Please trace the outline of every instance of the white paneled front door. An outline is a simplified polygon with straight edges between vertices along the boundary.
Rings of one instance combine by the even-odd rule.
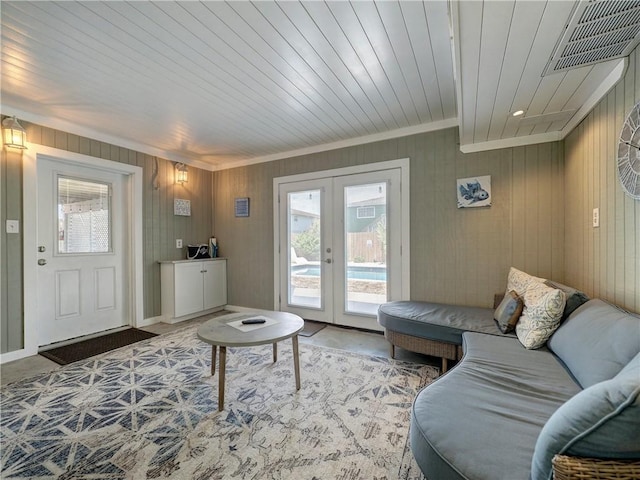
[[[127,264],[129,257],[125,249],[128,224],[125,213],[126,192],[124,176],[118,173],[59,162],[52,159],[39,159],[37,171],[38,194],[37,211],[38,270],[36,291],[30,293],[37,296],[38,312],[38,345],[45,345],[130,324],[127,288]],[[25,301],[29,301],[28,285],[25,289]]]

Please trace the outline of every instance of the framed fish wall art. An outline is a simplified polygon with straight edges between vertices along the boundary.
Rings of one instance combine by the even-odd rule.
[[[492,197],[491,196],[491,176],[481,176],[457,179],[457,208],[480,207],[484,207],[491,206]]]

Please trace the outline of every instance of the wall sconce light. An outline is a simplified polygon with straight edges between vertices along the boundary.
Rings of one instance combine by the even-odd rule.
[[[183,184],[188,182],[188,172],[187,165],[183,163],[176,163],[175,166],[175,179],[176,183],[178,183]]]
[[[22,149],[26,149],[26,130],[20,125],[15,116],[6,118],[2,121],[3,139],[3,144],[7,147]]]

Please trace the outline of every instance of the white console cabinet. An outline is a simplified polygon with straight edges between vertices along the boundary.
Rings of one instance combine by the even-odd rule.
[[[213,259],[169,261],[161,262],[161,280],[162,314],[165,322],[174,323],[225,308],[227,301],[226,259],[221,258]]]

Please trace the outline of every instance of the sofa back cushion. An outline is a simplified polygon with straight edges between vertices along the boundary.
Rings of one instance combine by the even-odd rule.
[[[548,420],[538,436],[532,461],[531,480],[550,480],[552,476],[552,459],[557,453],[581,457],[590,457],[612,459],[629,459],[640,458],[640,380],[640,353],[612,379],[598,383],[580,392],[563,404]]]
[[[599,299],[593,299],[578,307],[551,337],[547,347],[554,352],[566,366],[581,386],[585,388],[605,380],[613,378],[640,350],[640,317],[624,311]]]

